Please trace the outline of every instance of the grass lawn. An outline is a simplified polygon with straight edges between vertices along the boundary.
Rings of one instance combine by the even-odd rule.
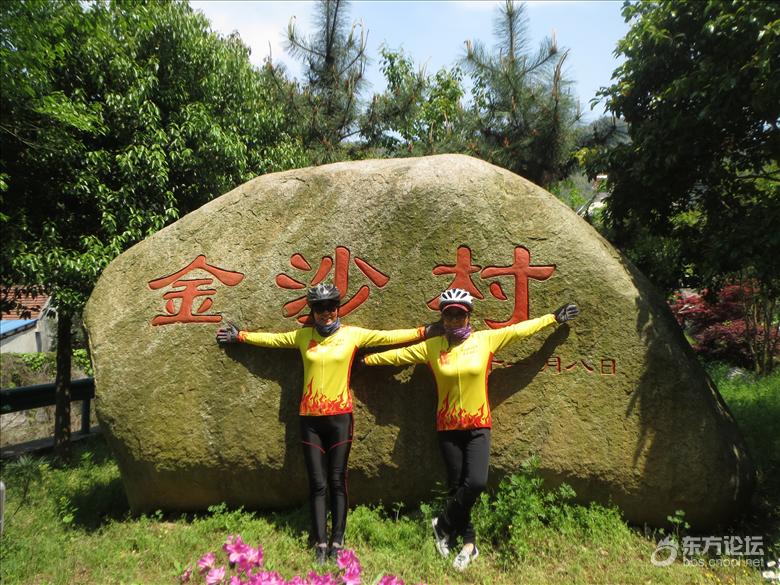
[[[240,534],[247,544],[263,546],[266,571],[277,571],[286,579],[317,569],[305,544],[309,513],[305,508],[273,513],[254,513],[217,506],[202,515],[167,516],[160,513],[142,517],[130,516],[116,463],[99,437],[78,446],[72,465],[56,469],[47,458],[27,458],[2,466],[2,478],[8,487],[4,534],[0,540],[0,581],[4,584],[174,584],[187,566],[192,565],[205,553],[212,550],[223,560],[222,546],[228,535]],[[706,566],[711,559],[701,559],[703,566],[686,565],[678,561],[667,567],[655,567],[649,560],[661,535],[625,525],[616,508],[574,505],[566,492],[544,493],[531,469],[505,485],[500,496],[513,505],[502,510],[483,501],[474,516],[483,541],[479,560],[462,575],[437,556],[429,535],[429,520],[436,504],[425,504],[414,510],[359,507],[350,510],[348,543],[356,552],[363,567],[362,583],[372,585],[384,574],[396,575],[408,584],[463,584],[576,583],[614,584],[767,583],[758,570],[744,566]],[[758,489],[752,513],[730,531],[735,535],[762,535],[772,559],[780,555],[780,426],[780,372],[765,380],[742,379],[726,380],[726,368],[716,365],[709,369],[746,436],[758,466]],[[513,516],[507,509],[525,509],[523,516]],[[338,573],[334,563],[323,570]],[[193,582],[202,583],[202,577],[193,577]]]

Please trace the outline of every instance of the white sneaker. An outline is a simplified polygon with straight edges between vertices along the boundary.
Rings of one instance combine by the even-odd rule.
[[[469,565],[469,564],[479,556],[479,552],[475,544],[470,554],[466,551],[464,547],[456,557],[453,562],[453,566],[456,570],[460,571],[464,571]]]
[[[432,521],[432,525],[435,543],[436,548],[440,555],[445,558],[449,556],[450,551],[449,544],[449,535],[444,531],[438,527],[438,518],[434,518]]]

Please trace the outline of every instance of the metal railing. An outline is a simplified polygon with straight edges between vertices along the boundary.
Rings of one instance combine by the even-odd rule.
[[[0,390],[0,414],[4,414],[55,405],[56,401],[56,388],[54,383],[48,383]],[[91,402],[95,395],[94,378],[83,378],[71,381],[70,402],[82,401],[81,410],[81,433],[87,435],[90,431],[90,414]]]

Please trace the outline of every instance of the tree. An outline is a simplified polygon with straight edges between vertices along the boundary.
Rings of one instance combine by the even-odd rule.
[[[299,119],[306,147],[312,150],[316,162],[330,162],[340,158],[339,148],[343,141],[357,133],[357,121],[359,110],[359,93],[364,81],[364,74],[367,58],[365,53],[366,37],[362,24],[356,23],[350,27],[348,20],[348,3],[344,0],[320,0],[317,5],[317,29],[310,38],[302,37],[297,30],[294,16],[289,23],[287,47],[291,55],[301,60],[306,65],[306,81],[299,95],[293,94],[296,99],[294,107]]]
[[[560,52],[554,39],[547,39],[540,46],[536,56],[528,52],[526,7],[511,0],[506,0],[495,19],[495,33],[499,43],[491,54],[478,42],[466,42],[467,53],[463,62],[473,79],[474,112],[477,120],[476,133],[478,139],[475,154],[544,186],[566,176],[572,165],[573,132],[579,119],[578,106],[563,75],[563,68],[568,51]]]
[[[381,149],[381,155],[399,156],[423,155],[464,150],[465,137],[463,136],[465,112],[460,101],[465,92],[461,84],[462,75],[459,68],[448,69],[442,68],[433,76],[427,75],[423,69],[415,70],[412,60],[401,51],[394,51],[384,47],[380,50],[381,58],[381,69],[387,81],[387,90],[382,94],[375,95],[361,120],[361,135],[365,138],[367,147]]]
[[[743,284],[737,285],[732,284],[724,287],[717,292],[705,290],[702,295],[681,290],[675,294],[670,307],[678,322],[692,339],[694,351],[707,358],[721,360],[733,364],[758,370],[758,364],[767,362],[780,349],[780,333],[777,329],[771,330],[764,329],[755,312],[760,306],[750,285]]]
[[[614,84],[601,92],[610,110],[627,121],[631,141],[607,150],[594,162],[608,172],[611,191],[606,215],[615,240],[647,273],[665,275],[662,285],[671,288],[682,283],[716,288],[727,282],[753,283],[761,303],[762,327],[769,331],[778,326],[777,301],[780,289],[780,171],[778,160],[780,137],[780,4],[768,2],[712,0],[682,3],[664,0],[624,5],[623,14],[633,26],[616,50],[626,60],[613,74]],[[770,356],[758,369],[769,372],[774,362]]]
[[[201,204],[258,174],[299,165],[303,160],[301,147],[286,134],[287,121],[282,110],[268,99],[271,83],[267,73],[255,70],[248,61],[248,50],[237,37],[222,38],[210,32],[207,21],[184,3],[167,1],[144,4],[96,1],[92,3],[51,0],[10,0],[0,3],[0,55],[3,88],[0,106],[0,183],[2,231],[2,282],[43,289],[51,295],[58,312],[56,446],[61,455],[68,451],[71,323],[78,316],[102,268],[120,252]]]

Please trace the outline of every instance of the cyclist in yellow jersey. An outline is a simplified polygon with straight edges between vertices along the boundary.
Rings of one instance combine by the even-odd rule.
[[[244,343],[271,348],[297,348],[302,356],[304,368],[304,383],[299,411],[304,458],[308,472],[312,520],[311,537],[317,560],[324,564],[328,555],[335,556],[343,546],[348,503],[347,466],[352,439],[353,421],[353,403],[350,382],[351,365],[358,348],[404,343],[424,339],[427,330],[432,331],[434,326],[388,331],[379,331],[341,325],[338,312],[341,295],[333,284],[320,284],[308,291],[307,301],[312,311],[314,326],[283,333],[273,333],[240,331],[232,324],[217,331],[217,340],[222,343]],[[329,488],[332,526],[330,542],[327,536],[327,492]]]
[[[487,382],[494,353],[514,341],[531,335],[550,325],[571,320],[580,313],[575,304],[565,304],[554,313],[496,330],[472,331],[469,317],[473,309],[473,297],[462,288],[443,291],[439,299],[444,333],[408,347],[365,355],[362,361],[366,365],[399,365],[425,363],[431,368],[435,379],[438,396],[436,423],[440,447],[447,470],[450,497],[443,513],[432,521],[436,547],[442,556],[447,557],[457,538],[463,538],[463,546],[453,563],[454,568],[462,571],[478,556],[473,525],[470,520],[471,509],[487,483],[489,459],[491,419]]]

